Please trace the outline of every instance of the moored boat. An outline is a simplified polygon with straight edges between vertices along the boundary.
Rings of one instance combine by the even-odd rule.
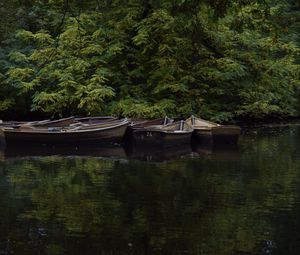
[[[133,139],[133,131],[136,130],[145,128],[150,126],[157,125],[165,125],[169,124],[173,122],[173,119],[170,118],[166,116],[167,117],[154,119],[153,120],[145,119],[131,119],[125,135],[126,140],[129,141]]]
[[[63,118],[55,120],[51,120],[39,121],[31,123],[29,121],[28,125],[30,125],[38,127],[58,127],[56,126],[62,127],[66,127],[73,123],[74,123],[75,119],[72,115],[71,117]]]
[[[73,123],[74,123],[75,119],[74,117],[67,117],[69,118],[64,118],[53,120],[32,121],[3,121],[0,122],[0,127],[11,127],[15,128],[31,126],[34,127],[66,127]]]
[[[104,125],[95,127],[83,126],[53,127],[36,127],[28,125],[29,126],[11,127],[2,127],[4,134],[5,140],[7,144],[14,143],[82,143],[119,143],[122,139],[129,123],[127,119],[122,119],[124,120],[115,121],[109,125]]]
[[[157,145],[166,147],[171,146],[190,143],[193,130],[193,128],[184,121],[176,122],[164,125],[151,125],[134,129],[132,132],[133,142],[138,145]]]
[[[76,122],[75,122],[69,126],[71,126],[75,127],[76,126],[82,130],[87,129],[94,128],[98,128],[110,126],[118,123],[123,120],[121,119],[114,118],[108,119],[110,118],[95,117],[91,117],[93,118],[76,119]]]
[[[188,124],[190,124],[194,129],[194,136],[202,143],[208,143],[216,145],[220,144],[224,144],[233,145],[237,144],[238,140],[241,130],[241,128],[235,125],[222,125],[193,116],[192,116],[186,120]]]
[[[94,124],[108,122],[114,121],[118,120],[118,118],[111,116],[100,116],[96,117],[76,117],[75,120],[76,122],[80,122],[86,124]]]
[[[129,129],[134,130],[151,126],[156,125],[166,125],[172,123],[173,123],[173,119],[170,118],[166,116],[163,118],[159,118],[151,120],[143,119],[132,119],[130,125],[129,124]]]

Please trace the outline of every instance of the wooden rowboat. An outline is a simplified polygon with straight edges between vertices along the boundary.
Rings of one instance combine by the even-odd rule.
[[[134,130],[141,128],[143,128],[155,125],[165,125],[169,124],[173,122],[173,119],[170,118],[166,116],[167,117],[155,119],[154,120],[136,119],[132,119],[130,125],[129,124],[129,129]]]
[[[186,120],[187,123],[191,125],[194,129],[194,134],[197,139],[202,143],[208,143],[216,145],[220,144],[224,144],[233,145],[237,144],[241,129],[240,127],[233,125],[222,125],[195,117],[196,116],[192,116]]]
[[[155,125],[165,125],[169,124],[173,122],[173,119],[170,118],[166,116],[167,117],[154,119],[153,120],[145,119],[131,119],[125,135],[125,140],[127,144],[131,144],[134,143],[133,132],[135,130],[143,129],[144,128]]]
[[[137,128],[133,130],[132,134],[134,143],[137,145],[142,145],[140,144],[147,145],[164,146],[164,147],[190,143],[193,130],[193,128],[184,121],[179,121],[181,122],[176,122],[165,125],[155,125]]]
[[[22,121],[7,121],[5,122],[1,121],[0,123],[0,127],[11,127],[15,128],[31,126],[34,127],[66,127],[73,123],[74,123],[75,119],[74,117],[67,117],[69,118],[64,118],[55,120],[51,120],[33,121],[28,122]]]
[[[58,127],[56,126],[62,127],[66,127],[73,123],[74,123],[75,119],[72,115],[71,117],[65,118],[54,120],[38,121],[39,122],[30,123],[29,121],[28,125],[30,125],[38,127]]]
[[[121,142],[122,139],[129,123],[127,119],[122,120],[113,122],[111,125],[106,125],[94,127],[89,127],[85,126],[84,129],[82,126],[68,127],[40,127],[24,126],[16,128],[12,127],[6,127],[2,128],[5,138],[6,144],[17,143],[74,143],[116,143]]]
[[[85,120],[77,120],[76,118],[76,122],[70,125],[71,127],[75,127],[75,126],[81,129],[81,130],[93,128],[98,128],[110,126],[116,124],[118,124],[123,119],[111,118],[113,119],[108,119],[100,117],[91,118],[93,119],[85,118],[83,119]]]
[[[118,120],[118,118],[111,116],[101,116],[97,117],[83,117],[75,118],[75,121],[78,122],[86,124],[93,124],[97,123],[108,122]]]

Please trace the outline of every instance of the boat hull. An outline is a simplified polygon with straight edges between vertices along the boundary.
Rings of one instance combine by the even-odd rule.
[[[123,123],[115,126],[96,129],[83,130],[71,131],[55,131],[47,130],[43,131],[37,130],[24,130],[20,129],[4,130],[5,140],[7,144],[20,143],[40,143],[44,144],[61,143],[120,143],[124,135],[128,125],[128,121]]]
[[[194,135],[196,139],[200,142],[205,144],[224,145],[233,145],[237,144],[241,130],[238,126],[229,126],[225,125],[227,126],[222,126],[207,128],[195,128],[194,131]]]
[[[1,147],[5,146],[6,141],[5,143],[5,137],[4,132],[1,128],[0,131],[0,150],[1,148]]]
[[[186,144],[190,143],[192,134],[192,132],[165,132],[157,130],[148,130],[144,129],[146,130],[133,130],[132,135],[133,141],[135,145],[146,145],[167,147],[172,146],[176,146],[182,144]]]

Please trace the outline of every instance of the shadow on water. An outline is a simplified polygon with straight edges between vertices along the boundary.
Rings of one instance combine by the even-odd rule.
[[[166,149],[160,147],[124,146],[88,146],[84,145],[76,146],[48,146],[40,145],[22,146],[9,146],[0,148],[0,161],[11,159],[30,157],[57,156],[68,157],[76,157],[74,156],[88,157],[118,159],[130,159],[153,162],[160,162],[175,159],[181,156],[185,155],[190,154],[192,150],[190,145],[170,147]]]
[[[15,145],[7,146],[2,149],[2,153],[5,159],[27,157],[50,156],[56,155],[59,156],[84,156],[108,158],[112,158],[123,159],[127,157],[125,150],[120,146],[108,145],[104,146],[90,145],[89,146],[85,144],[75,146],[69,145],[40,145],[34,144],[32,145]]]
[[[166,148],[158,146],[138,146],[134,145],[130,146],[125,146],[126,151],[129,158],[143,161],[154,162],[159,162],[166,161],[179,158],[182,156],[189,155],[192,151],[192,147],[188,144],[182,144],[184,145],[170,147]]]
[[[239,146],[237,145],[219,145],[219,146],[208,144],[202,145],[198,143],[192,143],[191,147],[193,152],[198,153],[199,157],[214,161],[234,161],[239,159],[240,157],[240,153]]]
[[[4,150],[5,152],[5,146],[1,146],[0,144],[0,162],[5,160],[5,155]]]
[[[192,145],[186,144],[164,148],[159,146],[138,146],[134,145],[116,146],[111,145],[105,146],[88,145],[71,146],[61,145],[57,146],[53,145],[50,146],[36,145],[22,145],[4,146],[0,147],[0,161],[17,158],[28,157],[59,156],[71,157],[73,156],[92,157],[118,159],[128,159],[150,162],[160,162],[174,160],[184,157],[199,157],[211,160],[219,161],[226,160],[237,160],[239,157],[239,151],[238,146],[226,146],[220,147],[195,144]]]

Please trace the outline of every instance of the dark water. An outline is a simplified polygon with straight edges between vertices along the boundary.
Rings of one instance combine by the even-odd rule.
[[[240,139],[239,147],[225,150],[199,147],[193,151],[188,147],[157,151],[137,149],[109,148],[77,148],[67,151],[57,148],[9,148],[0,155],[0,254],[29,255],[43,254],[52,255],[65,254],[72,255],[121,254],[198,254],[213,255],[228,254],[232,255],[269,254],[300,254],[300,126],[283,126],[281,127],[264,127],[248,130]]]

